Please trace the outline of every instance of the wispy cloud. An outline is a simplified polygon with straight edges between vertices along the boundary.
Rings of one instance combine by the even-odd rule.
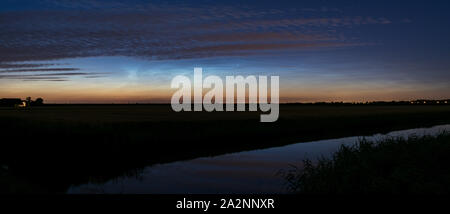
[[[54,66],[57,64],[41,64],[25,63],[27,64],[21,63],[12,63],[14,64],[8,63],[4,63],[6,64],[0,64],[0,69],[6,69],[23,68],[28,68],[45,67]]]
[[[0,79],[10,79],[25,80],[30,81],[37,80],[41,81],[48,80],[62,80],[60,81],[66,80],[67,77],[75,76],[79,76],[89,78],[97,78],[104,77],[105,73],[99,73],[79,72],[66,72],[62,73],[51,73],[31,74],[24,74],[17,75],[19,74],[0,75]]]
[[[65,58],[99,56],[135,56],[153,59],[179,59],[221,56],[250,55],[263,54],[268,51],[297,51],[362,45],[363,43],[341,33],[342,29],[371,24],[391,24],[391,20],[381,17],[353,17],[343,16],[340,10],[328,8],[310,9],[312,8],[279,10],[271,9],[257,9],[222,6],[208,6],[190,7],[183,5],[155,5],[140,1],[130,4],[114,1],[110,2],[100,1],[59,1],[47,0],[48,10],[17,11],[0,13],[0,69],[0,73],[13,72],[36,72],[73,71],[77,68],[47,68],[55,65],[45,64],[22,63],[10,64],[15,62],[61,59]],[[61,8],[70,8],[78,10],[61,10]]]
[[[85,11],[42,11],[10,12],[0,14],[0,26],[2,30],[0,37],[0,47],[1,61],[22,61],[55,59],[71,57],[109,55],[144,56],[156,56],[162,58],[173,58],[169,50],[198,49],[212,42],[221,45],[220,43],[233,43],[255,41],[273,42],[298,41],[299,43],[338,40],[338,35],[332,35],[329,29],[367,24],[388,24],[392,21],[385,18],[359,17],[320,17],[323,12],[314,15],[318,17],[303,17],[299,14],[288,11],[268,10],[257,11],[215,7],[208,10],[204,8],[170,7],[154,6],[150,5],[139,10],[120,12],[113,10],[103,10],[99,12]],[[183,56],[184,52],[178,52],[176,57]],[[302,50],[302,45],[293,45]],[[265,43],[262,47],[268,47]],[[237,49],[229,51],[240,51]],[[203,53],[199,56],[205,57]]]
[[[12,73],[29,72],[49,72],[66,71],[72,71],[81,70],[77,68],[42,68],[40,69],[14,69],[0,70],[0,73]]]

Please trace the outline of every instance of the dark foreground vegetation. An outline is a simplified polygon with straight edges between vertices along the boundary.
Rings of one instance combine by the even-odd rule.
[[[450,105],[328,105],[324,106],[296,105],[280,105],[280,119],[274,123],[259,123],[260,112],[173,112],[169,105],[48,105],[28,108],[0,108],[0,192],[65,192],[70,185],[91,182],[103,182],[122,175],[137,176],[143,167],[152,164],[246,150],[264,148],[320,139],[359,135],[366,135],[388,131],[450,123]]]
[[[341,146],[339,150],[335,152],[332,158],[323,158],[316,161],[304,160],[303,169],[295,169],[286,173],[285,177],[288,182],[288,186],[292,192],[307,194],[372,194],[376,193],[389,194],[450,194],[450,132],[444,132],[437,136],[411,136],[407,139],[401,138],[389,138],[374,142],[362,140],[353,146]]]

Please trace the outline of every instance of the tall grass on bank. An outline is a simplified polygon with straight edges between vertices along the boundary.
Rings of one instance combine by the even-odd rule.
[[[412,135],[407,138],[388,138],[374,142],[363,139],[352,146],[343,146],[329,158],[321,158],[316,161],[304,160],[302,169],[295,168],[283,173],[288,185],[289,190],[295,193],[310,194],[371,194],[375,193],[404,194],[450,194],[450,132],[443,132],[436,136],[424,136],[420,137]]]

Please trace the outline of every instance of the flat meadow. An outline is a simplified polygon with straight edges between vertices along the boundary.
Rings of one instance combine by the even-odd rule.
[[[1,138],[0,163],[9,170],[3,170],[6,188],[12,188],[11,180],[20,181],[16,176],[39,183],[39,187],[52,192],[64,192],[70,184],[90,182],[101,182],[124,174],[135,175],[139,170],[148,165],[249,150],[266,148],[308,141],[349,136],[368,135],[398,130],[450,123],[450,105],[308,105],[286,104],[280,106],[280,118],[274,123],[259,123],[261,112],[174,112],[169,105],[48,105],[21,109],[0,107],[0,122]],[[18,184],[17,188],[24,186],[26,184]],[[8,176],[15,176],[10,180]]]

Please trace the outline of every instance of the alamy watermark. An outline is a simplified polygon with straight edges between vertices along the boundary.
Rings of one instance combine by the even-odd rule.
[[[246,111],[246,103],[249,106],[248,111],[258,111],[258,105],[260,111],[271,113],[261,115],[260,122],[275,122],[279,116],[279,76],[270,76],[270,104],[268,101],[268,76],[255,76],[251,75],[244,78],[243,76],[226,76],[225,85],[225,103],[224,100],[224,84],[220,77],[212,75],[203,79],[202,72],[202,68],[194,68],[194,74],[193,87],[191,87],[191,81],[187,76],[179,75],[173,78],[171,84],[171,88],[178,88],[171,98],[171,105],[173,110],[177,112],[182,111],[192,111],[192,103],[194,111],[224,111],[224,103],[225,105],[225,111],[235,111],[235,106],[237,111]],[[203,94],[203,89],[211,89],[205,94]],[[192,90],[193,92],[193,102],[191,102],[192,98]],[[248,102],[245,101],[248,94]]]

